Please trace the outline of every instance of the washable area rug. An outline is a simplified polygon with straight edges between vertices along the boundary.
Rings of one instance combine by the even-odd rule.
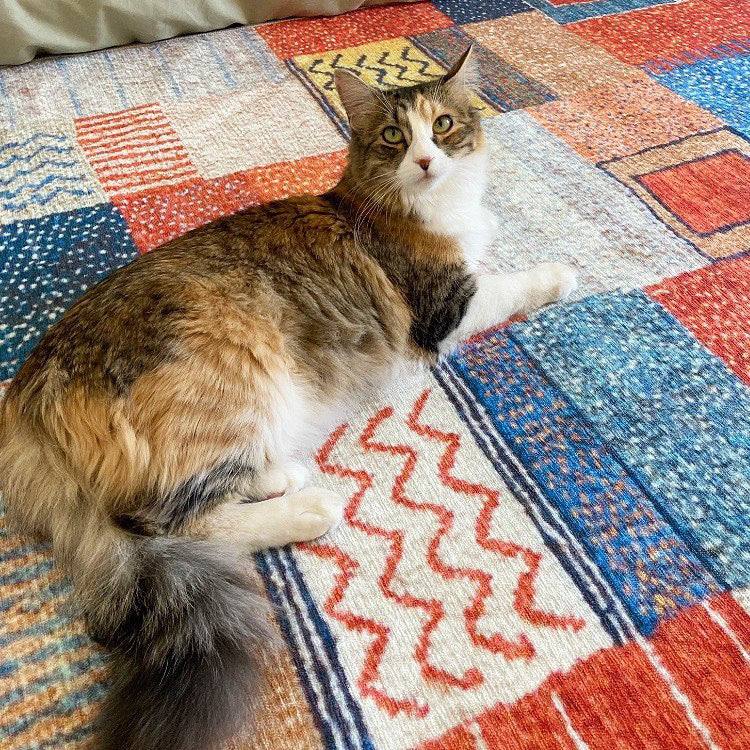
[[[477,96],[491,153],[490,205],[500,218],[501,232],[485,263],[489,269],[523,269],[544,260],[564,260],[580,269],[580,289],[570,302],[477,338],[448,361],[366,404],[330,435],[312,461],[314,479],[349,498],[343,525],[317,542],[258,554],[252,563],[276,609],[283,648],[275,657],[256,732],[237,739],[234,750],[586,750],[746,750],[750,745],[750,6],[742,0],[437,0],[358,11],[341,17],[274,23],[0,69],[0,381],[9,380],[42,333],[82,292],[113,269],[192,227],[256,202],[331,186],[342,168],[348,129],[333,83],[334,68],[350,68],[375,85],[408,84],[439,75],[471,41],[482,72]],[[21,750],[89,747],[105,683],[106,654],[87,638],[66,581],[45,548],[4,531],[0,543],[0,747]]]

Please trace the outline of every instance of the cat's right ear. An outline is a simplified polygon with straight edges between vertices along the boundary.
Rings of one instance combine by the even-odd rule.
[[[370,114],[376,111],[376,103],[378,96],[377,90],[369,86],[357,76],[347,70],[335,69],[334,74],[335,85],[344,107],[351,127],[355,130],[366,121]]]

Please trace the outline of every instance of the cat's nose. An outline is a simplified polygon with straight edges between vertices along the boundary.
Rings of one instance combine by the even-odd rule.
[[[423,158],[415,159],[415,163],[419,165],[424,171],[427,171],[432,160],[430,157],[425,157]]]

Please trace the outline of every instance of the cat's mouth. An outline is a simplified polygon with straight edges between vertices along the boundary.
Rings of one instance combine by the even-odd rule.
[[[446,173],[445,171],[440,172],[436,171],[426,171],[415,180],[414,187],[419,190],[427,191],[431,190],[444,180]]]

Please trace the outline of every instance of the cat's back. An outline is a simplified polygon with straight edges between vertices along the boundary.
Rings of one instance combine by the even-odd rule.
[[[376,265],[356,249],[351,222],[327,197],[307,195],[261,204],[217,220],[178,237],[129,263],[92,287],[46,332],[11,384],[9,396],[36,382],[38,388],[47,383],[103,388],[113,394],[125,393],[140,375],[186,355],[186,338],[225,338],[227,345],[260,336],[258,320],[265,321],[266,329],[301,309],[304,325],[326,326],[323,316],[370,305],[375,287],[383,294],[384,280]]]

